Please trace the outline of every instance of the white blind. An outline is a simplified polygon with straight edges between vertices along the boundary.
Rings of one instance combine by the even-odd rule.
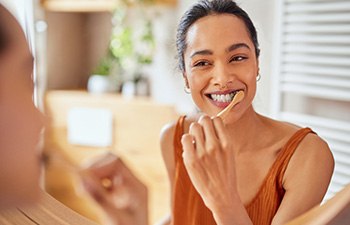
[[[309,126],[328,142],[336,160],[335,171],[326,198],[330,197],[350,182],[350,0],[280,0],[277,8],[279,25],[277,29],[276,60],[274,76],[274,96],[277,96],[272,105],[274,114],[277,118],[295,123],[302,126]]]

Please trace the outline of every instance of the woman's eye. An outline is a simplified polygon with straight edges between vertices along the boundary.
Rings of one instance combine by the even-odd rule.
[[[206,61],[201,61],[194,63],[194,65],[192,66],[197,67],[201,67],[209,65],[210,64]]]
[[[247,59],[247,57],[241,56],[236,56],[232,58],[231,58],[230,62],[235,61],[239,61],[237,62],[242,61],[246,59]]]

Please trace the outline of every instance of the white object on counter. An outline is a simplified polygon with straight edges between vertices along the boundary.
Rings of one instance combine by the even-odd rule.
[[[111,111],[107,109],[99,108],[85,108],[75,107],[77,108],[72,108],[68,111],[67,122],[67,134],[68,142],[72,144],[77,145],[96,147],[108,147],[112,145],[113,139],[113,115]]]

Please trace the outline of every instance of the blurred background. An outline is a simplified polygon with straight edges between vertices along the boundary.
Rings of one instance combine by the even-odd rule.
[[[181,15],[194,2],[188,0],[5,0],[6,5],[17,15],[31,44],[36,64],[35,72],[36,102],[51,121],[45,132],[43,150],[46,156],[44,186],[49,193],[74,210],[98,222],[103,223],[101,213],[91,200],[80,190],[73,168],[107,151],[112,151],[121,156],[139,177],[148,186],[150,194],[150,220],[152,224],[162,218],[169,210],[169,187],[159,148],[159,134],[163,125],[170,121],[176,120],[179,115],[196,111],[189,95],[185,93],[182,76],[177,69],[175,42],[176,25]],[[259,113],[278,119],[289,121],[302,126],[309,126],[329,143],[336,160],[336,167],[326,200],[350,181],[350,0],[237,0],[238,4],[247,11],[257,28],[261,51],[260,64],[261,79],[258,83],[258,89],[254,104]]]

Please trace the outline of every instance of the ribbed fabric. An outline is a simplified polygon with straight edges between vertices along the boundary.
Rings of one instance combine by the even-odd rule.
[[[185,116],[181,116],[177,123],[174,137],[175,159],[175,175],[173,193],[173,210],[172,215],[173,221],[173,225],[216,225],[211,211],[205,206],[203,201],[191,182],[184,165],[182,157],[182,151],[181,138],[184,133],[184,122]],[[264,180],[258,192],[251,202],[245,206],[246,210],[254,225],[270,225],[275,214],[283,198],[285,191],[282,185],[283,176],[290,160],[296,148],[306,135],[314,132],[309,128],[302,128],[296,132],[282,148]]]

